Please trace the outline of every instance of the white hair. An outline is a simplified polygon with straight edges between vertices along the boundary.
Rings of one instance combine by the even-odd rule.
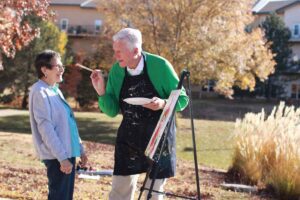
[[[125,41],[127,45],[127,46],[131,52],[134,48],[138,48],[139,51],[143,50],[142,49],[142,36],[141,32],[137,29],[129,28],[123,28],[113,36],[113,41]]]

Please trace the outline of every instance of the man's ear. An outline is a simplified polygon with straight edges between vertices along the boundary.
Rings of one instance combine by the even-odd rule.
[[[138,48],[135,47],[133,50],[133,51],[136,56],[139,52]]]

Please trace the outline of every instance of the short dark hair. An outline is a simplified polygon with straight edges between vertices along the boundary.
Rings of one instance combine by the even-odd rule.
[[[51,62],[53,58],[58,58],[60,59],[61,57],[59,53],[52,50],[44,50],[36,56],[35,62],[35,66],[38,77],[38,78],[42,78],[44,75],[42,71],[41,70],[42,67],[47,67],[45,68],[51,69],[52,67]]]

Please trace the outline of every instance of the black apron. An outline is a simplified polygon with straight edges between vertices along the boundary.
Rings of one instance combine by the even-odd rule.
[[[160,97],[151,82],[148,75],[144,56],[144,69],[142,73],[136,76],[130,76],[125,67],[125,75],[119,98],[119,102],[123,118],[120,126],[118,130],[115,148],[115,156],[114,175],[131,175],[146,172],[149,167],[149,161],[144,154],[146,148],[163,110],[154,111],[138,105],[132,105],[123,101],[123,99],[131,97],[141,97],[152,98],[155,96]],[[175,135],[175,123],[173,119],[166,143],[164,147],[163,152],[158,164],[158,173],[156,178],[166,178],[174,176],[175,172],[176,162]],[[153,178],[153,171],[150,175],[150,178]]]

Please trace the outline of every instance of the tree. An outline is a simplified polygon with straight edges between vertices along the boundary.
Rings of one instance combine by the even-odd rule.
[[[244,0],[239,1],[233,0],[173,0],[167,1],[141,0],[114,0],[108,1],[102,0],[99,4],[99,11],[103,13],[107,35],[110,35],[121,28],[129,26],[138,28],[142,31],[144,44],[143,48],[148,51],[164,56],[173,64],[178,73],[187,66],[191,73],[191,78],[194,83],[200,84],[208,80],[216,80],[215,90],[229,97],[233,94],[232,86],[236,85],[243,89],[248,89],[253,90],[255,85],[255,76],[264,81],[274,69],[273,55],[265,44],[262,32],[259,28],[247,33],[244,28],[252,22],[253,18],[251,13],[252,1]]]
[[[291,36],[291,33],[289,29],[285,26],[284,22],[279,16],[274,13],[269,16],[266,19],[263,23],[262,26],[264,30],[267,41],[271,43],[271,47],[272,51],[275,55],[274,60],[276,61],[275,72],[276,73],[283,70],[287,67],[290,57],[292,53],[292,50],[290,49],[289,42],[288,42]]]
[[[9,67],[0,74],[0,78],[1,82],[5,83],[7,88],[9,88],[17,96],[22,96],[22,108],[26,108],[27,104],[28,94],[28,89],[33,83],[37,78],[34,66],[34,62],[36,55],[40,52],[45,49],[52,49],[61,53],[63,56],[65,52],[65,46],[67,42],[67,38],[65,33],[60,32],[58,28],[54,24],[50,22],[45,22],[41,20],[41,18],[34,16],[28,16],[26,20],[30,21],[31,25],[32,23],[34,27],[40,27],[40,37],[36,38],[27,46],[21,50],[17,52],[13,59],[4,58],[4,64]]]
[[[94,69],[97,68],[102,70],[109,71],[110,65],[114,62],[114,58],[112,45],[111,41],[112,33],[105,32],[107,33],[103,33],[99,36],[99,40],[100,42],[98,43],[96,51],[91,55],[89,59],[90,61],[91,66],[90,67]]]
[[[81,70],[81,76],[82,78],[80,84],[77,85],[77,95],[76,100],[79,104],[79,105],[82,109],[83,107],[87,108],[92,104],[97,101],[97,96],[92,85],[90,77],[91,73],[90,72],[85,70]],[[90,58],[86,58],[83,62],[83,65],[89,67],[89,68],[93,68],[93,64],[92,61],[94,61]]]
[[[51,18],[51,13],[47,11],[49,5],[48,0],[40,0],[36,1],[30,0],[7,0],[3,1],[0,1],[0,56],[0,70],[3,70],[2,61],[2,54],[12,58],[15,56],[16,50],[20,50],[36,37],[39,35],[39,27],[33,27],[31,23],[27,19],[26,21],[27,16],[34,15],[39,16],[41,19],[46,20]]]

